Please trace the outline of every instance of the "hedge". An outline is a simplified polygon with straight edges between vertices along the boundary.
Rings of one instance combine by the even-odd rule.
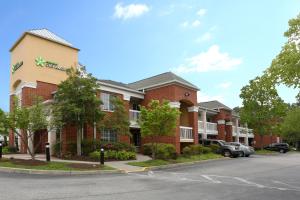
[[[136,153],[134,152],[129,152],[122,150],[123,151],[107,150],[109,151],[104,151],[104,156],[105,160],[132,160],[136,159]],[[100,160],[100,151],[95,151],[90,153],[89,154],[89,158],[93,159],[94,160]]]
[[[165,159],[163,160],[172,159],[176,159],[177,155],[175,146],[171,144],[157,143],[153,144],[156,145],[157,149],[156,150],[156,154],[155,152],[156,159]],[[143,151],[144,155],[148,155],[151,156],[152,154],[152,143],[147,143],[143,145]]]

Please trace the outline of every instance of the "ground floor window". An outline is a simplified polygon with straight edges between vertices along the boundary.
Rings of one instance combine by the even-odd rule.
[[[115,131],[108,129],[103,129],[101,132],[101,141],[114,142],[118,141],[117,140],[117,135]]]

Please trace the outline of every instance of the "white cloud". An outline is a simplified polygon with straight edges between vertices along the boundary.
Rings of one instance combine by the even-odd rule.
[[[197,27],[201,25],[201,22],[198,20],[196,20],[191,23],[191,24],[193,27]]]
[[[114,9],[114,17],[117,18],[125,20],[136,17],[138,17],[148,12],[151,9],[145,4],[131,4],[122,6],[124,5],[121,3],[117,3]]]
[[[219,47],[218,45],[213,45],[207,50],[209,51],[199,53],[199,54],[187,59],[185,64],[182,65],[172,70],[178,73],[185,73],[198,72],[219,71],[229,71],[234,69],[243,62],[241,58],[234,58],[230,57],[228,53],[224,52],[224,53],[220,52]]]
[[[201,36],[196,39],[196,42],[199,43],[211,40],[212,38],[212,37],[211,33],[207,32],[205,33]]]
[[[221,102],[224,102],[224,96],[222,95],[209,95],[200,91],[198,91],[197,94],[197,102],[204,102],[208,101],[217,100]]]
[[[187,21],[185,21],[180,24],[181,26],[181,27],[185,28],[189,26],[189,22]]]
[[[226,81],[228,82],[219,83],[221,84],[217,85],[218,88],[227,89],[232,85],[232,82]]]
[[[206,14],[207,10],[205,9],[199,9],[201,10],[197,11],[197,15],[200,16],[204,16]]]
[[[198,20],[195,20],[191,22],[187,21],[185,21],[180,24],[181,27],[186,28],[191,27],[195,28],[200,26],[201,24],[202,23]]]

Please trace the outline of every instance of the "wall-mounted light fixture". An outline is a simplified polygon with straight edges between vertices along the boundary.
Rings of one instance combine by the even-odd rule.
[[[188,97],[186,96],[190,96],[190,93],[189,92],[185,92],[184,95],[184,96]]]

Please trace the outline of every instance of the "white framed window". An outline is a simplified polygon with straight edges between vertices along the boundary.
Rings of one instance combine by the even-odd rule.
[[[112,103],[112,98],[114,98],[114,95],[107,93],[103,93],[103,91],[100,95],[101,100],[103,104],[101,105],[101,109],[105,111],[114,111],[114,105]]]
[[[118,141],[117,140],[117,135],[115,131],[108,129],[103,129],[101,132],[101,141],[114,142]]]

